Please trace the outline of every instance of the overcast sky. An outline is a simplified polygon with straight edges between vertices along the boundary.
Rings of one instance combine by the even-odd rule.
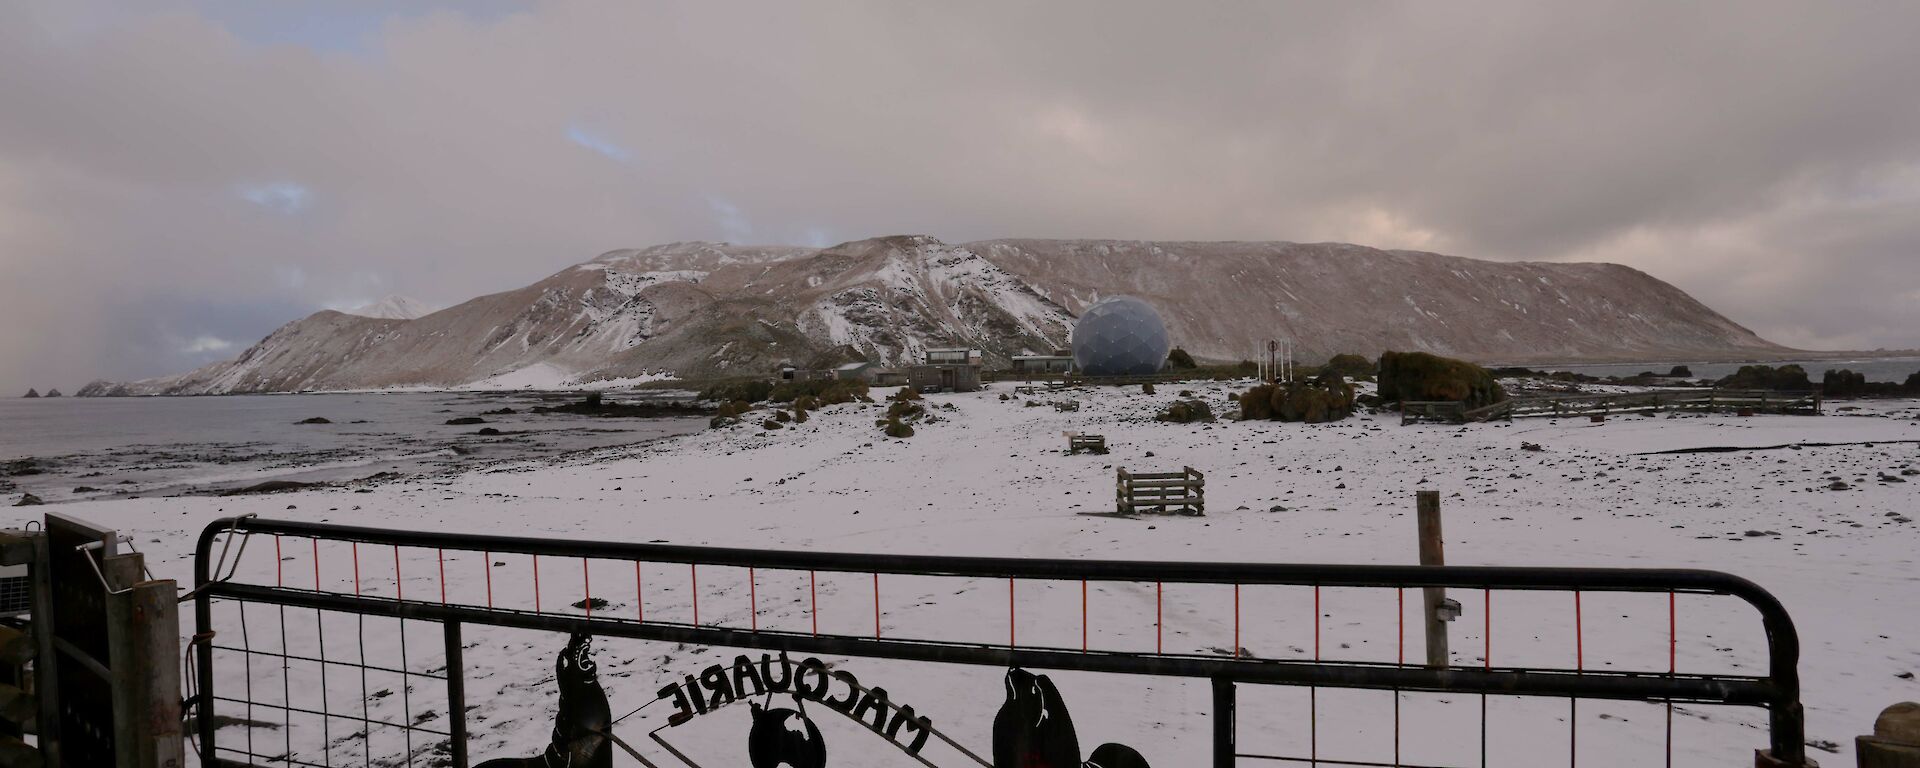
[[[394,292],[442,305],[517,286],[610,249],[681,240],[823,244],[883,234],[927,233],[951,242],[999,237],[1340,241],[1504,260],[1607,260],[1633,265],[1675,283],[1771,340],[1807,348],[1920,348],[1920,3],[1345,2],[1338,3],[934,2],[209,2],[0,3],[0,392],[165,374],[234,355],[279,325],[324,307],[347,308]]]

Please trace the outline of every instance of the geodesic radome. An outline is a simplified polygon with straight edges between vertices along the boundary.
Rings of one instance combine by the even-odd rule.
[[[1080,316],[1072,332],[1072,349],[1076,368],[1086,375],[1101,376],[1144,375],[1158,372],[1166,362],[1171,344],[1164,322],[1158,312],[1146,302],[1130,296],[1113,296],[1095,303]]]

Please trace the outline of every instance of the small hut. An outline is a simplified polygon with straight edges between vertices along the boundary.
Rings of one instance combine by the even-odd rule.
[[[1011,371],[1019,375],[1058,375],[1071,372],[1074,358],[1070,355],[1053,354],[1049,355],[1016,355],[1011,358]]]
[[[863,380],[872,383],[872,374],[876,371],[876,367],[870,362],[851,362],[838,366],[835,370],[835,378],[841,380]]]
[[[979,350],[967,348],[928,349],[924,364],[912,366],[907,370],[907,383],[922,392],[961,392],[976,391],[981,388],[982,355]]]

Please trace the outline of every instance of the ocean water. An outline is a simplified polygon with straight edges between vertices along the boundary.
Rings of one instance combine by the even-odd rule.
[[[403,394],[318,394],[156,398],[0,398],[0,507],[28,491],[48,501],[219,491],[269,480],[340,481],[386,472],[413,474],[454,471],[496,461],[540,458],[576,451],[635,443],[701,429],[704,418],[623,419],[531,414],[530,407],[576,399],[580,396],[518,393],[411,393]],[[446,420],[479,415],[487,424],[454,426]],[[19,474],[15,462],[30,460],[39,473]],[[513,407],[515,414],[481,416],[482,411]],[[296,424],[313,416],[328,419],[330,424]],[[501,430],[500,436],[476,435],[483,426]],[[608,399],[625,402],[641,396],[610,395]]]
[[[1920,357],[1847,360],[1787,361],[1763,363],[1775,366],[1794,364],[1802,366],[1813,380],[1818,381],[1827,370],[1849,370],[1864,374],[1868,381],[1904,383],[1908,376],[1920,371]],[[1696,378],[1720,379],[1737,371],[1744,363],[1717,363],[1670,361],[1668,362],[1595,365],[1538,366],[1543,370],[1572,372],[1599,377],[1615,376],[1626,377],[1649,371],[1664,374],[1676,365],[1687,365]]]

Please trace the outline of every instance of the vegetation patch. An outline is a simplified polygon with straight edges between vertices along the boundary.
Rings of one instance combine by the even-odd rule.
[[[1733,374],[1718,380],[1715,385],[1722,388],[1745,389],[1761,389],[1777,391],[1810,391],[1813,387],[1811,380],[1802,366],[1789,364],[1777,367],[1766,365],[1751,365],[1743,366]]]
[[[803,397],[809,397],[815,406],[857,402],[871,402],[868,385],[865,381],[856,379],[824,379],[818,380],[780,382],[772,387],[765,399],[778,403],[794,402]]]
[[[732,401],[759,402],[767,400],[774,386],[772,382],[762,378],[742,378],[718,381],[703,389],[699,397],[703,400],[725,402]]]
[[[632,403],[624,404],[605,400],[601,393],[590,393],[581,401],[558,406],[539,406],[532,409],[535,414],[561,414],[590,416],[608,418],[641,418],[706,415],[713,411],[695,405],[676,402],[646,403]]]
[[[1323,367],[1323,371],[1331,371],[1350,378],[1356,378],[1366,376],[1371,376],[1375,373],[1376,365],[1374,361],[1357,354],[1344,353],[1333,356]]]
[[[1389,352],[1381,356],[1378,367],[1379,396],[1382,401],[1451,401],[1465,403],[1469,409],[1482,407],[1507,400],[1507,394],[1487,369],[1469,362],[1420,352]]]
[[[1242,420],[1269,420],[1310,423],[1323,423],[1344,419],[1352,414],[1355,403],[1355,389],[1338,373],[1328,370],[1315,379],[1256,386],[1238,397]]]
[[[1829,369],[1823,375],[1821,389],[1824,396],[1830,398],[1891,397],[1920,396],[1920,373],[1911,374],[1903,383],[1867,381],[1864,374],[1845,369],[1836,371]]]
[[[1176,400],[1154,417],[1157,421],[1180,423],[1211,422],[1216,420],[1209,405],[1204,400],[1193,399],[1189,400]]]

